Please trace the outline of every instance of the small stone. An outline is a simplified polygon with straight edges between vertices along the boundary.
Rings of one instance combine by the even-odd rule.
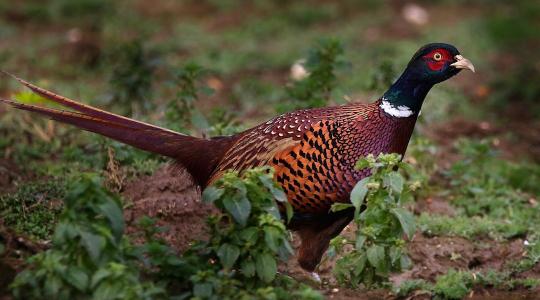
[[[303,59],[297,61],[291,66],[290,73],[291,78],[296,81],[300,81],[309,76],[309,73],[304,66],[305,60]]]
[[[313,280],[314,280],[319,283],[321,283],[321,279],[318,273],[314,272],[310,273],[311,276]]]
[[[415,25],[425,25],[429,20],[429,15],[426,9],[419,5],[414,3],[411,3],[404,6],[402,12],[402,16],[406,21]]]

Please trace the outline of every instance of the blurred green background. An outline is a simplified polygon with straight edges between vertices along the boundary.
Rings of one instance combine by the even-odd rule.
[[[427,101],[425,118],[440,121],[450,116],[501,117],[537,118],[539,110],[539,30],[540,9],[537,1],[376,1],[371,0],[327,1],[249,1],[227,0],[187,1],[160,0],[152,1],[120,0],[51,0],[4,2],[0,3],[0,64],[2,68],[76,98],[106,106],[120,106],[117,111],[128,113],[147,112],[159,114],[176,93],[177,87],[171,82],[175,71],[189,62],[194,62],[211,72],[204,78],[216,93],[202,97],[197,106],[208,113],[217,104],[225,110],[232,111],[242,120],[259,119],[272,115],[272,104],[283,100],[282,87],[289,79],[289,67],[304,56],[319,38],[331,37],[342,41],[345,51],[344,58],[351,66],[338,70],[338,85],[332,96],[332,103],[344,103],[343,95],[368,101],[376,98],[400,71],[415,51],[424,43],[440,41],[453,44],[477,66],[477,74],[464,74],[434,90]],[[0,90],[4,95],[16,87],[14,82],[4,79],[0,81]],[[473,104],[487,104],[476,111]]]

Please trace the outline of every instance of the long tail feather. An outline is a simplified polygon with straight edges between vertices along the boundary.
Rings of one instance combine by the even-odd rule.
[[[1,72],[13,78],[28,88],[35,93],[43,97],[63,106],[68,107],[85,114],[91,116],[107,121],[112,121],[127,125],[129,124],[131,128],[150,129],[157,129],[183,136],[183,134],[149,124],[135,120],[109,112],[87,105],[57,94],[34,85],[16,76],[5,71],[0,71]]]
[[[0,101],[11,105],[16,108],[41,114],[61,122],[73,125],[92,132],[97,133],[144,150],[175,158],[178,152],[179,137],[173,132],[160,130],[156,128],[141,128],[133,127],[128,123],[123,124],[111,121],[104,120],[81,113],[59,110],[24,104],[8,100],[0,99]],[[187,140],[196,140],[196,138],[182,135],[179,138],[184,141]]]
[[[115,114],[86,105],[41,88],[6,72],[0,71],[12,77],[35,93],[61,105],[77,111],[71,111],[60,110],[25,104],[9,100],[0,99],[0,103],[6,103],[16,108],[40,114],[61,122],[77,126],[85,130],[100,134],[140,149],[173,158],[190,172],[199,185],[205,186],[213,170],[225,152],[235,139],[234,137],[222,137],[211,139],[200,139]]]

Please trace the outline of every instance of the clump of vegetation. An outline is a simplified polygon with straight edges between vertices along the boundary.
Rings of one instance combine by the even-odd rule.
[[[411,262],[405,251],[403,236],[406,235],[410,240],[415,232],[415,224],[413,215],[403,207],[403,203],[411,198],[411,192],[418,187],[413,184],[409,184],[400,173],[394,170],[398,168],[406,172],[412,171],[406,163],[401,162],[401,157],[396,154],[381,154],[377,157],[370,155],[358,161],[356,168],[360,170],[368,168],[371,170],[371,176],[365,178],[358,182],[351,193],[351,204],[336,203],[332,208],[333,211],[354,207],[354,222],[358,228],[353,238],[338,237],[332,240],[330,252],[334,254],[343,252],[344,245],[354,246],[353,250],[338,258],[334,271],[338,282],[355,287],[361,283],[368,287],[388,282],[389,272],[398,272],[409,267]]]
[[[215,185],[206,189],[203,194],[204,201],[213,203],[226,214],[211,218],[209,222],[212,237],[205,245],[205,260],[218,260],[220,265],[210,265],[198,272],[190,279],[194,281],[194,295],[200,297],[233,297],[238,294],[253,297],[260,297],[261,293],[268,293],[268,284],[276,280],[277,266],[277,258],[286,259],[293,252],[288,240],[288,234],[282,221],[277,202],[287,207],[287,218],[292,217],[292,208],[288,202],[285,194],[272,179],[271,168],[247,170],[241,179],[236,172],[229,172],[217,181]],[[272,288],[271,293],[284,293],[277,288]]]
[[[174,130],[185,131],[192,125],[202,129],[208,128],[208,122],[201,112],[196,109],[195,105],[200,93],[211,95],[214,91],[208,86],[201,84],[201,81],[210,71],[195,63],[188,63],[182,67],[175,70],[174,78],[174,85],[177,90],[175,99],[167,104],[166,115],[168,126]]]
[[[538,233],[534,233],[526,242],[526,253],[525,257],[512,265],[511,266],[511,270],[518,272],[523,272],[531,269],[535,267],[540,261],[540,236],[538,236]]]
[[[428,282],[424,280],[417,280],[405,281],[398,287],[394,288],[394,292],[399,296],[404,297],[415,291],[420,291],[432,295],[436,299],[463,299],[470,291],[473,285],[475,278],[471,272],[458,271],[451,269],[447,273],[437,276],[434,284]]]
[[[210,239],[197,242],[182,255],[178,255],[165,241],[155,236],[164,229],[155,226],[155,221],[149,218],[142,218],[139,222],[145,242],[141,246],[133,245],[124,234],[124,220],[119,198],[102,187],[99,177],[88,174],[73,182],[68,191],[64,201],[65,208],[55,229],[52,248],[29,258],[29,267],[18,275],[12,285],[13,295],[20,299],[47,297],[53,298],[106,299],[147,299],[177,297],[194,297],[202,299],[231,299],[236,297],[274,299],[322,299],[318,293],[286,276],[277,275],[277,258],[286,259],[292,250],[288,240],[289,236],[282,221],[276,201],[287,207],[286,214],[290,219],[292,211],[284,193],[272,180],[272,170],[266,167],[247,171],[241,178],[234,172],[228,173],[213,186],[205,189],[204,200],[213,203],[221,210],[222,214],[209,218]]]
[[[465,297],[469,292],[473,284],[474,278],[470,272],[456,271],[452,269],[447,272],[447,273],[436,278],[436,282],[433,288],[433,292],[437,295],[441,296],[445,299],[461,299]]]
[[[332,39],[326,39],[319,41],[316,47],[310,50],[308,57],[304,65],[309,75],[303,79],[293,82],[286,90],[288,97],[293,100],[288,103],[279,104],[278,110],[283,111],[289,111],[295,109],[321,107],[326,105],[330,97],[330,94],[337,84],[336,70],[341,67],[347,64],[342,57],[344,52],[342,44],[338,40]]]
[[[393,61],[387,59],[383,59],[380,63],[377,64],[372,73],[370,79],[366,85],[367,90],[372,91],[383,91],[389,87],[394,81],[399,71],[398,71],[396,66]]]
[[[110,55],[110,59],[113,66],[113,71],[109,83],[111,87],[112,95],[115,102],[121,108],[126,110],[126,113],[131,115],[140,110],[147,110],[155,106],[149,99],[152,95],[152,83],[157,63],[157,59],[145,48],[140,40],[134,40],[120,44]]]
[[[210,113],[209,120],[210,126],[207,131],[208,136],[217,136],[232,135],[242,131],[246,128],[228,111],[221,108],[215,108]]]
[[[243,128],[237,124],[233,119],[230,113],[225,110],[218,108],[212,110],[209,116],[205,116],[195,105],[201,94],[209,96],[215,93],[213,89],[202,82],[209,75],[211,71],[198,64],[192,62],[185,65],[175,71],[173,83],[176,90],[176,95],[174,100],[168,102],[165,114],[168,128],[182,132],[186,132],[192,129],[197,129],[205,136],[228,135],[239,132]]]
[[[59,181],[51,181],[49,182],[43,182],[27,183],[23,185],[13,194],[0,195],[0,217],[3,221],[3,225],[13,228],[16,232],[27,235],[32,238],[42,240],[49,239],[53,231],[55,223],[62,209],[62,204],[61,200],[65,195],[66,186]]]
[[[414,292],[431,295],[435,299],[462,299],[468,295],[475,286],[494,287],[504,290],[512,290],[519,286],[530,289],[534,288],[540,284],[540,280],[535,278],[519,279],[512,278],[510,272],[501,272],[493,270],[488,270],[480,272],[472,272],[449,269],[447,273],[437,276],[434,283],[419,279],[405,281],[393,289],[394,294],[400,297],[405,297]]]
[[[418,293],[431,293],[432,285],[428,282],[422,279],[414,279],[412,280],[407,280],[401,283],[400,285],[393,288],[393,292],[396,296],[401,297],[405,297],[416,291]]]
[[[103,188],[98,176],[87,174],[72,183],[64,201],[65,208],[55,229],[52,248],[31,257],[28,262],[31,266],[18,275],[12,285],[15,298],[23,299],[47,297],[55,299],[84,298],[105,299],[124,299],[133,298],[146,299],[163,293],[163,290],[151,283],[142,283],[136,263],[129,255],[130,244],[123,235],[124,227],[123,215],[119,198]]]
[[[481,236],[486,236],[496,239],[509,238],[534,234],[538,225],[537,217],[540,212],[540,207],[530,200],[537,191],[537,187],[530,182],[538,179],[538,175],[528,166],[501,160],[493,150],[488,140],[479,141],[461,140],[456,145],[462,158],[450,167],[445,173],[451,187],[452,203],[457,209],[457,215],[453,217],[437,216],[422,214],[418,220],[423,231],[429,234],[440,235],[446,234],[463,236],[469,238]]]

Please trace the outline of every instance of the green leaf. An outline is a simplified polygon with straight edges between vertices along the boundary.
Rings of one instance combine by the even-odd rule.
[[[402,254],[400,258],[400,266],[402,270],[404,270],[410,268],[412,265],[411,259],[406,254]]]
[[[288,202],[286,202],[284,203],[286,210],[287,223],[289,223],[292,218],[294,213],[292,205]]]
[[[363,203],[368,191],[367,184],[369,181],[370,177],[367,177],[361,180],[356,184],[351,192],[350,197],[352,205],[355,207],[355,219],[357,218],[360,211],[360,209]]]
[[[266,208],[266,212],[271,215],[278,220],[281,220],[281,214],[279,210],[276,205],[272,205],[272,206]]]
[[[264,228],[265,236],[265,240],[266,244],[272,251],[277,252],[279,247],[279,241],[281,236],[281,232],[276,228],[272,226],[267,226]]]
[[[275,183],[272,178],[268,175],[267,174],[263,174],[258,177],[259,179],[263,184],[271,193],[276,200],[280,202],[287,202],[287,197],[283,190],[275,185]]]
[[[191,124],[200,130],[207,130],[210,126],[207,118],[198,110],[194,108],[191,112]]]
[[[348,203],[344,203],[336,202],[331,207],[331,212],[336,212],[344,210],[355,206],[351,205],[353,204]]]
[[[44,286],[45,294],[44,296],[53,298],[54,299],[58,298],[58,294],[62,286],[62,281],[59,277],[55,276],[49,276],[45,281]]]
[[[414,222],[414,217],[410,212],[403,208],[393,208],[391,211],[394,216],[396,216],[400,223],[404,233],[406,234],[409,239],[413,236],[416,230],[415,221]]]
[[[403,190],[404,180],[402,176],[397,172],[390,172],[383,177],[383,186],[388,187],[393,191],[398,194],[400,194]]]
[[[202,195],[203,201],[207,202],[208,203],[212,203],[218,199],[224,194],[224,190],[222,189],[217,188],[213,186],[209,186],[203,191]]]
[[[275,199],[280,202],[287,202],[288,200],[287,196],[284,191],[279,188],[274,188],[270,190]]]
[[[250,259],[242,261],[241,265],[241,269],[243,273],[246,277],[253,277],[255,274],[255,263]]]
[[[101,254],[101,252],[105,244],[105,238],[99,235],[94,234],[86,231],[82,231],[80,232],[81,238],[81,242],[83,246],[87,251],[93,261],[96,262],[98,261]]]
[[[123,233],[124,227],[124,219],[122,209],[118,206],[116,202],[112,201],[108,201],[100,205],[99,209],[103,215],[107,218],[111,226],[112,231],[116,239],[120,239]]]
[[[255,257],[256,273],[260,279],[266,282],[271,282],[275,276],[277,271],[277,267],[275,258],[267,252],[263,252]]]
[[[115,282],[102,281],[93,292],[91,299],[96,300],[102,300],[115,299],[121,298],[121,293],[119,296],[119,288],[115,283]]]
[[[362,159],[358,160],[355,166],[355,169],[360,170],[362,170],[369,167],[370,165],[370,161],[366,158],[360,158]]]
[[[221,262],[225,269],[231,269],[234,265],[240,254],[240,249],[235,245],[228,244],[224,244],[218,249],[217,254],[220,259]]]
[[[250,243],[253,245],[255,245],[257,241],[259,228],[255,227],[249,227],[245,229],[243,229],[240,233],[240,238],[245,241]]]
[[[208,283],[195,283],[193,287],[193,292],[195,296],[204,299],[211,298],[213,289],[212,284]]]
[[[278,250],[278,254],[280,259],[283,261],[287,261],[287,260],[294,252],[288,240],[284,239],[283,241],[282,239],[282,243]]]
[[[245,226],[251,211],[251,204],[247,198],[246,195],[238,191],[234,196],[225,198],[223,200],[223,204],[226,210],[230,213],[237,223],[238,223],[242,226]]]
[[[391,246],[389,250],[389,256],[391,260],[391,263],[394,264],[399,260],[400,260],[402,253],[402,249],[399,247],[395,246]]]
[[[112,274],[111,273],[110,270],[106,269],[98,269],[93,275],[91,281],[90,288],[93,289],[105,278]]]
[[[353,272],[355,276],[359,276],[361,274],[365,267],[367,259],[367,257],[365,253],[364,253],[358,257],[353,266],[354,269]]]
[[[366,236],[362,234],[359,234],[355,242],[355,249],[358,251],[360,251],[362,248],[366,240]]]
[[[377,269],[379,271],[383,272],[385,268],[385,251],[383,246],[377,245],[371,245],[367,250],[366,255],[367,253],[367,258],[371,265]]]
[[[398,167],[403,170],[404,170],[406,174],[414,174],[415,172],[414,168],[409,164],[405,162],[402,161],[398,163]]]
[[[77,267],[73,266],[73,267],[68,268],[66,273],[64,274],[63,275],[65,280],[68,282],[78,290],[82,292],[85,292],[88,287],[89,281],[88,275],[86,274],[82,268]]]

